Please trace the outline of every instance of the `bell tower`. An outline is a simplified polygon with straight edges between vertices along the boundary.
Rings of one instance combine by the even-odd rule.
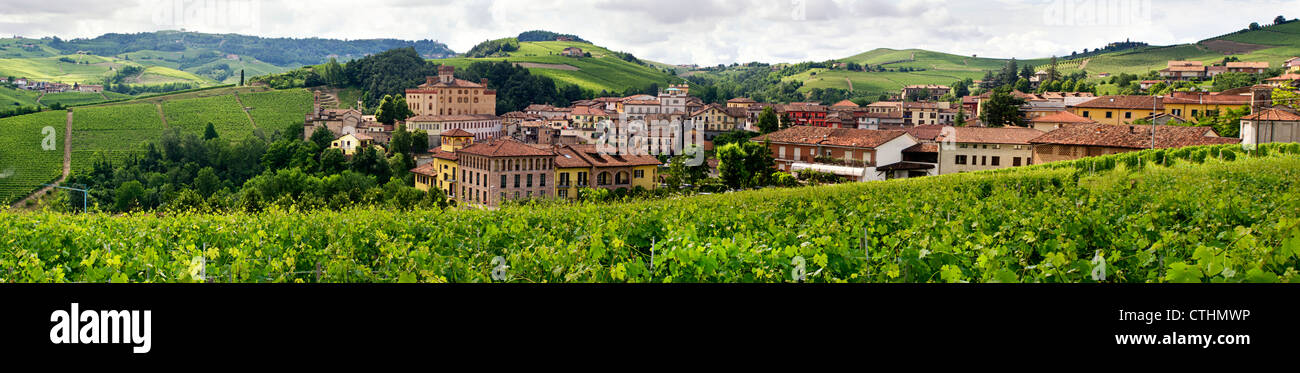
[[[1252,98],[1251,107],[1252,113],[1256,113],[1260,111],[1274,106],[1272,97],[1273,87],[1265,85],[1258,85],[1251,88]]]

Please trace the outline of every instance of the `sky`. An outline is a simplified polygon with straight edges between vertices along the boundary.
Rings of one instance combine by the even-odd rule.
[[[104,34],[184,29],[190,31],[245,34],[272,37],[315,37],[345,39],[393,38],[410,40],[429,39],[441,41],[460,53],[480,42],[538,29],[574,34],[606,48],[629,52],[641,58],[665,63],[710,65],[759,61],[768,63],[818,61],[847,57],[877,48],[913,48],[984,57],[1028,59],[1063,55],[1128,39],[1162,45],[1193,42],[1245,28],[1251,22],[1270,23],[1278,14],[1296,19],[1300,14],[1300,0],[737,0],[312,0],[0,0],[0,36],[83,38]]]

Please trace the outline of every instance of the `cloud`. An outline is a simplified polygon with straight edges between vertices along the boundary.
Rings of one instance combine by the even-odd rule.
[[[318,37],[348,39],[386,38],[439,40],[462,52],[485,40],[507,37],[532,29],[576,34],[607,48],[630,52],[642,58],[669,63],[789,62],[842,58],[880,47],[926,49],[957,54],[997,57],[1037,58],[1100,47],[1111,41],[1130,39],[1161,45],[1191,42],[1241,29],[1251,22],[1269,23],[1280,9],[1300,9],[1300,0],[1116,0],[1130,4],[1179,5],[1177,16],[1154,10],[1135,20],[1086,25],[1062,25],[1050,18],[1054,6],[1068,0],[994,0],[990,1],[896,0],[670,0],[648,1],[604,0],[391,0],[314,0],[308,5],[296,0],[139,0],[115,3],[97,0],[4,0],[4,11],[0,13],[0,35],[92,37],[111,32],[136,32],[183,28],[206,32],[252,34],[273,37]],[[157,7],[179,4],[189,12],[198,4],[232,5],[240,3],[256,3],[256,14],[232,18],[243,22],[158,22]],[[212,9],[198,9],[200,16],[212,13]]]

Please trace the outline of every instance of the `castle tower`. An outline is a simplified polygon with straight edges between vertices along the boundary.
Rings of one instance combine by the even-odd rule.
[[[1274,106],[1272,97],[1273,87],[1265,85],[1257,85],[1251,88],[1252,98],[1251,107],[1252,113],[1256,113]]]
[[[454,73],[455,67],[447,65],[443,65],[438,68],[439,82],[446,84],[451,84],[454,80]]]

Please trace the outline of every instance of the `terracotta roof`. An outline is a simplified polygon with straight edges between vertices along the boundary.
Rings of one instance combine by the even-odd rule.
[[[851,101],[846,99],[832,105],[834,107],[849,107],[856,108],[861,106]]]
[[[1153,108],[1157,110],[1163,109],[1163,102],[1157,101],[1154,96],[1124,96],[1103,96],[1074,106],[1080,108],[1117,109],[1144,109],[1149,110]]]
[[[866,148],[875,148],[901,136],[908,135],[903,131],[891,131],[800,126],[796,126],[784,130],[753,138],[751,141],[761,142],[765,140],[782,143],[823,145]]]
[[[457,153],[444,151],[439,148],[429,149],[429,153],[435,158],[437,158],[452,161],[456,161],[460,158]]]
[[[866,106],[870,107],[901,107],[903,103],[895,101],[881,101],[875,102]]]
[[[445,83],[438,81],[419,85],[417,89],[409,89],[406,91],[417,91],[426,89],[441,88],[485,88],[485,85],[460,79],[453,79],[451,83]]]
[[[950,87],[941,85],[908,85],[903,89],[950,89]]]
[[[1030,120],[1030,122],[1037,123],[1096,123],[1095,121],[1067,111],[1062,111],[1054,114],[1038,117]]]
[[[1188,66],[1202,66],[1205,64],[1201,61],[1196,61],[1176,60],[1172,60],[1167,62],[1167,67]]]
[[[1291,74],[1285,74],[1277,77],[1266,79],[1264,80],[1268,81],[1289,81],[1300,80],[1300,74],[1289,73]]]
[[[608,115],[605,111],[598,108],[591,107],[587,106],[577,106],[572,109],[570,115],[602,116],[606,116]]]
[[[434,163],[429,163],[410,170],[410,172],[422,175],[429,176],[437,176],[437,171]]]
[[[1103,124],[1082,124],[1064,127],[1045,134],[1031,141],[1034,144],[1070,145],[1108,147],[1138,149],[1147,149],[1151,147],[1152,138],[1151,131],[1152,126],[1107,125]],[[1241,139],[1217,137],[1211,127],[1156,126],[1156,148],[1171,148],[1202,145],[1231,144],[1240,143]]]
[[[729,103],[756,103],[757,101],[747,98],[743,97],[739,97],[726,101]]]
[[[361,133],[355,133],[350,135],[359,140],[375,140],[373,139],[375,138],[370,135]]]
[[[1206,70],[1205,66],[1198,65],[1194,66],[1172,66],[1160,71],[1177,72],[1202,72]]]
[[[903,129],[907,133],[920,140],[935,141],[940,135],[943,130],[948,126],[940,125],[923,125],[921,126],[907,127]]]
[[[1266,69],[1270,67],[1270,64],[1267,62],[1230,62],[1225,65],[1229,68],[1247,68]]]
[[[1269,108],[1241,118],[1242,120],[1261,121],[1300,121],[1300,115],[1294,112],[1276,108]]]
[[[478,143],[462,149],[458,152],[461,153],[491,157],[512,157],[535,156],[545,156],[554,155],[550,151],[546,151],[529,146],[517,140],[509,138],[504,138],[485,143]]]
[[[1030,141],[1043,135],[1043,132],[1035,129],[1019,127],[1005,127],[1001,128],[991,127],[954,127],[955,132],[951,139],[941,136],[935,140],[938,142],[951,141],[958,143],[1001,144],[1020,144],[1029,145]]]
[[[600,154],[595,145],[570,145],[556,148],[556,159],[557,167],[571,168],[584,167],[606,168],[611,167],[657,166],[662,164],[656,157],[649,155],[632,155]]]
[[[936,143],[919,143],[902,151],[905,153],[937,153],[939,150],[939,145]]]
[[[474,135],[462,129],[456,128],[458,129],[453,129],[444,131],[439,135],[442,137],[474,137]]]
[[[656,105],[654,106],[660,105],[660,101],[656,99],[651,100],[629,100],[625,102],[625,105]]]
[[[511,111],[513,112],[509,112],[502,115],[503,118],[527,118],[528,114],[518,111]]]

